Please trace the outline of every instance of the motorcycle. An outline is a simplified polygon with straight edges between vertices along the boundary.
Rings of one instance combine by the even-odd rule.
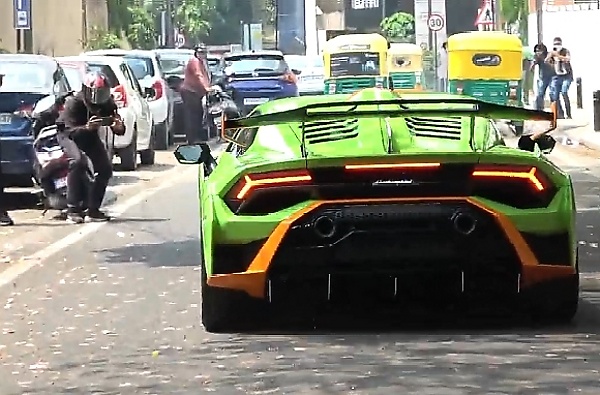
[[[60,219],[66,217],[67,199],[67,176],[69,172],[69,159],[59,142],[58,135],[65,131],[65,125],[57,121],[61,108],[70,94],[57,97],[49,96],[44,98],[37,102],[32,111],[31,116],[33,121],[32,130],[34,137],[33,147],[34,155],[34,180],[41,190],[40,202],[44,209],[43,215],[50,209],[59,210],[60,214],[55,218]],[[94,181],[94,172],[91,160],[86,157],[88,165],[83,183],[90,183]]]
[[[218,141],[221,141],[221,129],[222,115],[229,119],[242,117],[242,114],[230,94],[224,91],[219,85],[216,85],[211,88],[206,97],[207,119],[209,127],[210,136],[218,136]]]

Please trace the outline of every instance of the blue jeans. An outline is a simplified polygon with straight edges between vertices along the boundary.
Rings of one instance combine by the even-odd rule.
[[[571,110],[571,106],[569,97],[568,93],[570,86],[573,81],[572,76],[568,75],[557,75],[552,78],[550,95],[551,93],[551,101],[557,103],[558,117],[563,119],[566,111],[566,115],[569,119],[572,117]],[[560,97],[562,97],[564,101],[564,112],[560,101]]]
[[[542,78],[538,79],[537,84],[536,108],[539,112],[544,110],[544,100],[546,92],[548,88],[552,89],[551,84],[553,78]],[[551,90],[550,95],[552,99],[552,92]]]

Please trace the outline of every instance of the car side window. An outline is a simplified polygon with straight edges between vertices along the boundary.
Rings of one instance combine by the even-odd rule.
[[[123,75],[125,76],[126,82],[128,86],[131,90],[134,90],[134,84],[129,73],[128,68],[125,64],[121,64],[120,67],[120,69]]]
[[[143,97],[143,91],[141,87],[137,78],[135,78],[135,77],[129,66],[125,65],[128,74],[133,84],[134,89]]]

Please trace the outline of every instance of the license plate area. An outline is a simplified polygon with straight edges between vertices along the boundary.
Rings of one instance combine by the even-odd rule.
[[[8,125],[12,123],[12,114],[11,114],[4,113],[0,114],[0,125]]]
[[[267,98],[245,98],[244,101],[244,105],[259,105],[269,101],[269,99]]]

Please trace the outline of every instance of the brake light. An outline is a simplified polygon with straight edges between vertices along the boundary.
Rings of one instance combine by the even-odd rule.
[[[127,107],[128,103],[128,100],[126,91],[124,86],[123,85],[119,85],[113,89],[113,96],[114,100],[117,105],[118,108],[122,108]]]
[[[150,102],[152,100],[157,100],[163,97],[164,93],[164,88],[163,81],[159,80],[157,80],[152,86],[152,87],[155,91],[155,96],[151,98],[149,98]]]
[[[245,175],[235,186],[230,193],[238,200],[244,200],[253,190],[263,188],[269,188],[296,185],[312,181],[312,177],[305,171],[284,171],[282,172],[277,172]]]
[[[497,167],[478,167],[473,171],[472,176],[475,178],[481,178],[491,180],[520,180],[529,183],[536,191],[543,192],[550,184],[544,175],[535,167],[528,166],[530,167],[511,167],[507,168]]]
[[[286,72],[281,78],[281,80],[282,80],[289,83],[297,83],[298,80],[296,75],[290,72]]]
[[[21,106],[12,114],[24,118],[28,118],[31,116],[33,109],[33,105],[26,104]]]
[[[386,164],[369,164],[347,165],[345,167],[346,170],[370,170],[403,169],[427,169],[438,168],[442,165],[439,163],[388,163]]]
[[[512,87],[510,88],[509,89],[509,99],[517,100],[517,89]]]

